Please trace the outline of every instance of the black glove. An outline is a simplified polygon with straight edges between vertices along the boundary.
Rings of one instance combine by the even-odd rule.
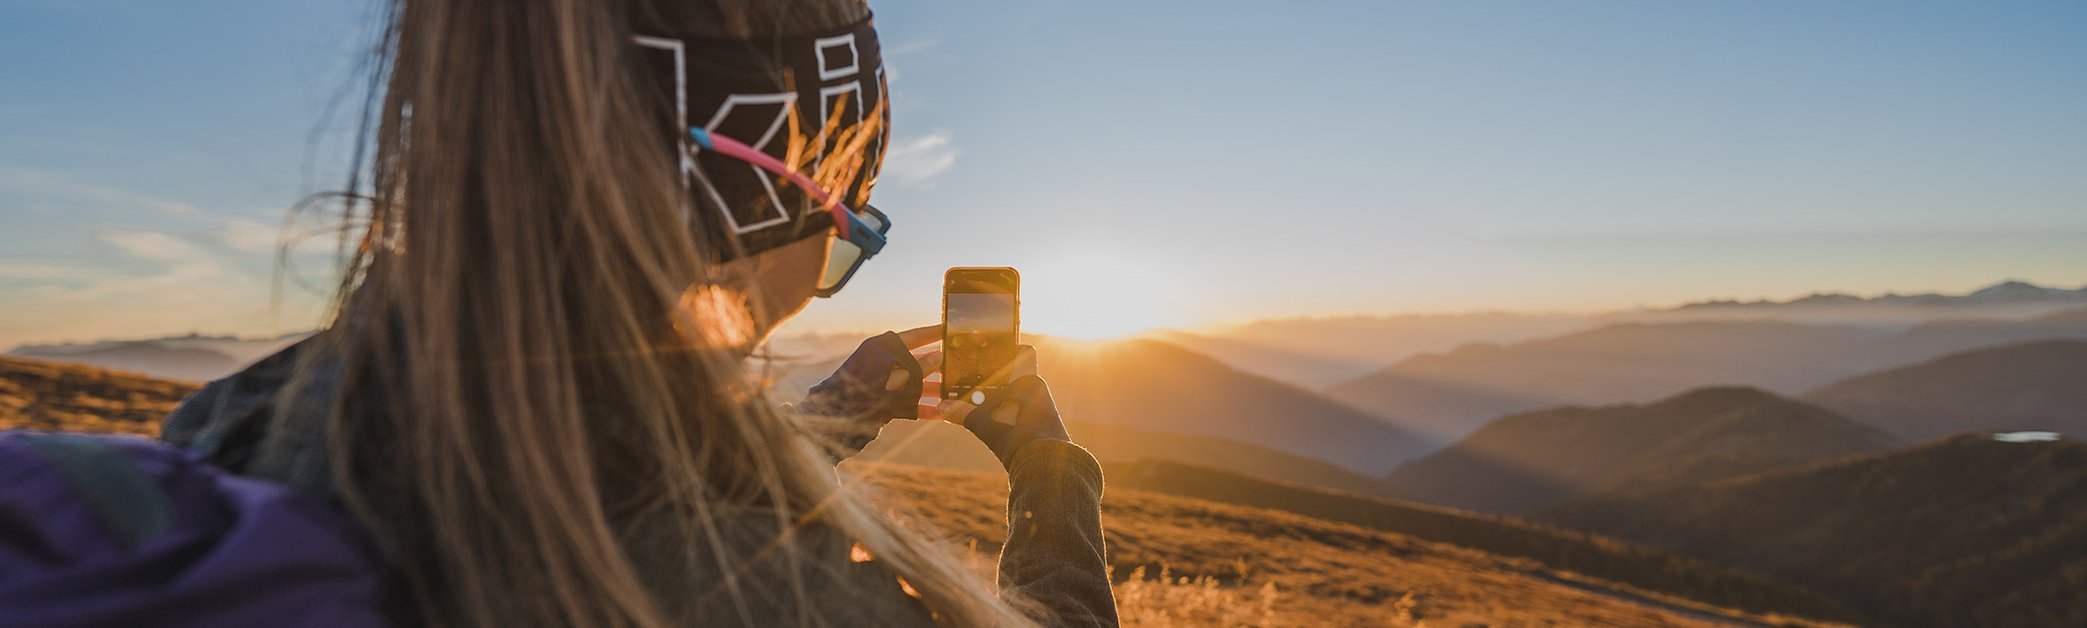
[[[812,387],[795,409],[811,418],[815,431],[829,438],[842,450],[835,454],[841,458],[857,453],[873,439],[885,424],[894,419],[917,419],[926,368],[911,353],[898,333],[888,332],[865,340],[829,377]]]
[[[1047,385],[1041,377],[1027,373],[988,396],[980,405],[966,413],[963,425],[987,445],[1006,467],[1011,466],[1014,456],[1024,445],[1041,440],[1058,440],[1070,442],[1070,437],[1059,415]]]

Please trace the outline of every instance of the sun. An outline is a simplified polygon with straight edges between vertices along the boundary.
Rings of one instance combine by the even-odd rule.
[[[1121,338],[1160,328],[1180,324],[1179,296],[1183,286],[1155,265],[1101,252],[1083,252],[1022,266],[1022,324],[1024,331],[1066,338],[1095,340]]]

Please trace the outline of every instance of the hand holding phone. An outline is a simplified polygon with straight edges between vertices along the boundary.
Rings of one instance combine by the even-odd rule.
[[[1008,383],[989,394],[977,406],[965,401],[949,401],[942,404],[943,417],[968,429],[995,454],[1005,466],[1011,469],[1017,454],[1028,444],[1043,440],[1071,441],[1048,387],[1042,378],[1035,374],[1036,360],[1034,349],[1025,345],[1020,348]]]

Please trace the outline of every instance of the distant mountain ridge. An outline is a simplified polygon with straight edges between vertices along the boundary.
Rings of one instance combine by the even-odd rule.
[[[1891,294],[1868,296],[1827,291],[1796,299],[1708,300],[1673,306],[1585,312],[1491,312],[1274,318],[1192,332],[1166,332],[1157,337],[1214,356],[1241,370],[1318,389],[1349,381],[1420,353],[1443,352],[1472,343],[1510,344],[1624,323],[1744,322],[1770,320],[1801,324],[1855,327],[1884,334],[1945,319],[2019,320],[2087,306],[2087,289],[2047,288],[2020,281],[2003,281],[1962,294],[1933,292],[1910,295]]]
[[[1156,339],[1091,343],[1045,339],[1037,342],[1042,376],[1048,381],[1057,405],[1068,421],[1124,426],[1142,430],[1224,438],[1330,462],[1364,475],[1377,476],[1440,445],[1399,425],[1320,396],[1316,392],[1236,370],[1215,359]]]
[[[1802,398],[1911,440],[1926,440],[1960,432],[1983,430],[2049,430],[2077,437],[2087,436],[2087,340],[2053,340],[1991,347],[1952,354],[1926,362],[1845,379],[1804,394]]]
[[[1910,294],[1889,293],[1868,297],[1836,292],[1821,292],[1798,298],[1779,301],[1768,299],[1746,301],[1732,300],[1715,300],[1690,303],[1673,308],[1679,311],[1728,308],[1770,309],[1788,307],[1841,306],[1855,304],[1882,305],[1964,305],[2018,303],[2074,302],[2087,304],[2087,286],[2077,289],[2049,288],[2018,280],[2007,280],[1960,295],[1952,295],[1933,292]]]
[[[1733,385],[1758,387],[1792,396],[1847,377],[1902,366],[1969,349],[2038,340],[2087,338],[2087,307],[2021,320],[1942,320],[1894,331],[1852,326],[1813,325],[1763,320],[1617,324],[1588,331],[1508,345],[1469,345],[1450,352],[1411,357],[1369,375],[1328,388],[1327,396],[1413,427],[1436,439],[1454,439],[1501,415],[1553,406],[1645,402],[1699,386]]]
[[[1379,415],[1404,421],[1434,438],[1456,440],[1500,415],[1555,406],[1640,402],[1667,397],[1702,386],[1723,385],[1752,386],[1793,393],[1857,371],[1841,365],[1843,357],[1885,336],[1881,333],[1857,328],[1817,326],[1775,321],[1694,321],[1673,323],[1629,323],[1510,345],[1473,344],[1445,353],[1414,356],[1369,375],[1327,389],[1328,396]]]
[[[1400,467],[1386,478],[1393,496],[1484,512],[1514,514],[1586,496],[1644,491],[1744,475],[1786,466],[1885,450],[1896,443],[1890,436],[1815,406],[1751,388],[1723,387],[1695,390],[1650,404],[1559,408],[1513,415],[1492,422],[1446,449]]]
[[[1791,468],[1615,500],[1587,500],[1536,513],[1539,518],[1568,527],[1633,540],[1816,587],[1893,623],[1914,626],[2087,626],[2087,443],[2076,441],[2001,442],[1985,432],[1955,436],[1910,449]]]
[[[250,363],[306,337],[306,332],[270,338],[245,338],[194,334],[173,337],[135,340],[107,340],[84,343],[27,344],[8,350],[6,355],[83,364],[139,373],[155,377],[191,381],[207,381],[225,376]]]
[[[1374,479],[1401,463],[1438,448],[1440,444],[1392,422],[1326,398],[1314,391],[1235,369],[1209,356],[1159,340],[1079,341],[1027,335],[1023,340],[1037,348],[1041,373],[1068,423],[1118,427],[1188,437],[1211,437],[1337,465],[1348,473]],[[775,363],[777,399],[791,399],[833,370],[841,359]]]

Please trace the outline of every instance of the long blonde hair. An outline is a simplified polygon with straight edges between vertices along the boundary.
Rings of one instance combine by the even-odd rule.
[[[631,18],[649,10],[644,0],[390,0],[376,66],[387,87],[372,103],[373,150],[366,165],[366,229],[355,240],[329,324],[291,390],[304,391],[320,359],[341,365],[345,383],[331,403],[326,431],[342,498],[369,526],[402,575],[417,619],[430,625],[661,626],[672,622],[618,543],[633,520],[668,517],[689,545],[726,557],[718,532],[727,512],[766,512],[784,532],[775,547],[795,554],[794,529],[816,522],[857,542],[913,589],[940,621],[961,625],[1029,624],[943,543],[911,535],[840,485],[816,446],[749,385],[738,350],[702,340],[704,330],[724,323],[679,305],[692,286],[712,273],[699,235],[690,232],[655,105],[641,96],[625,58]],[[713,12],[718,33],[749,37],[850,23],[868,11],[857,0],[684,0]],[[806,608],[815,604],[800,581],[793,592]]]

